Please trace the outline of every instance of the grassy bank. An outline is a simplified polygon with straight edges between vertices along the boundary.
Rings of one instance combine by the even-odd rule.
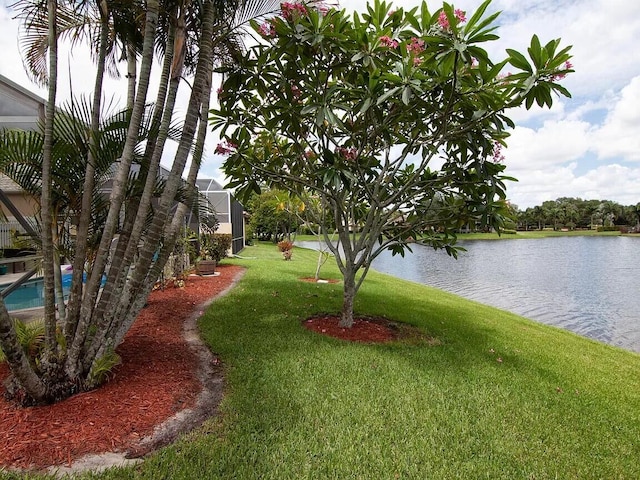
[[[551,479],[640,478],[640,356],[610,347],[430,288],[372,272],[356,301],[359,313],[384,316],[412,324],[439,340],[435,346],[426,343],[374,345],[351,344],[312,333],[301,326],[301,319],[318,312],[336,312],[340,308],[341,284],[307,284],[298,278],[313,275],[316,253],[295,248],[292,261],[286,263],[273,245],[258,245],[243,252],[247,259],[232,261],[248,267],[245,277],[232,292],[215,303],[200,321],[203,338],[221,358],[226,368],[226,393],[219,416],[168,448],[162,449],[136,468],[118,469],[88,478],[353,479],[458,479]],[[322,276],[338,278],[336,268],[326,265]]]
[[[557,231],[550,230],[536,231],[518,231],[514,233],[498,235],[497,233],[478,233],[458,234],[458,240],[482,240],[505,239],[529,239],[555,237],[578,236],[619,236],[622,234],[618,231],[608,232],[598,232],[594,230]]]

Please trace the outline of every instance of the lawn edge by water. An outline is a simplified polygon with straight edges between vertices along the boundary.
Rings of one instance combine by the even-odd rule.
[[[423,344],[353,345],[304,330],[300,320],[319,311],[336,311],[340,308],[341,284],[307,284],[298,278],[314,275],[316,252],[295,248],[292,262],[285,262],[274,245],[268,244],[246,249],[243,260],[231,260],[248,268],[244,278],[230,294],[214,303],[201,320],[202,337],[225,364],[227,386],[220,416],[206,423],[202,428],[152,456],[139,467],[113,470],[86,478],[398,478],[639,478],[640,390],[640,356],[421,285],[372,272],[358,296],[356,307],[360,313],[382,315],[411,324],[442,341],[437,347]],[[328,264],[321,273],[325,278],[338,278],[336,267]]]

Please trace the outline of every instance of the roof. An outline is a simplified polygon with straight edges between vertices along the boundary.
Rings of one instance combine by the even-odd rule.
[[[19,84],[13,81],[1,74],[0,75],[0,83],[3,83],[8,86],[35,101],[44,105],[47,102],[43,98],[28,90]]]
[[[4,174],[0,173],[0,189],[6,193],[23,192],[23,189],[11,179]]]
[[[202,192],[211,191],[226,191],[215,179],[199,178],[196,181],[196,185],[198,189]]]

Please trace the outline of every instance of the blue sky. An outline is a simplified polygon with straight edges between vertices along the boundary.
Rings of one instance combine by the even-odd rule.
[[[563,196],[581,197],[587,199],[610,199],[626,205],[640,203],[640,66],[640,2],[614,0],[495,0],[490,8],[502,11],[498,33],[501,39],[486,46],[495,60],[503,59],[505,47],[525,51],[532,35],[537,34],[543,42],[560,37],[563,45],[573,45],[573,64],[576,71],[562,82],[572,93],[573,99],[558,98],[552,109],[513,110],[510,115],[517,125],[508,142],[509,146],[505,153],[508,174],[517,178],[520,182],[508,184],[508,198],[522,209]],[[13,2],[0,1],[0,48],[2,52],[1,73],[36,93],[46,97],[46,92],[30,82],[24,72],[18,49],[18,26],[7,6]],[[61,55],[59,98],[67,98],[71,87],[75,93],[89,93],[93,83],[91,63],[85,51],[75,49]],[[217,140],[211,136],[200,174],[219,179],[224,178],[219,169],[222,158],[213,154]],[[109,80],[106,88],[124,102],[123,81]],[[363,11],[367,2],[363,0],[342,0],[341,7]],[[454,2],[455,7],[471,12],[482,2],[472,0]],[[405,0],[394,4],[406,8],[420,4],[415,0]],[[430,8],[435,11],[442,3],[429,1]],[[69,63],[72,73],[69,80]]]

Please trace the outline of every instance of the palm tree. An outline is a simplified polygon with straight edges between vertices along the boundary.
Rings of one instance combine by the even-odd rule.
[[[272,13],[280,2],[226,1],[147,0],[141,17],[138,2],[108,0],[61,3],[47,15],[30,16],[27,26],[37,18],[58,20],[61,32],[91,41],[96,53],[96,80],[89,119],[86,123],[86,162],[80,170],[82,183],[77,234],[74,249],[74,271],[69,302],[64,317],[60,319],[64,341],[55,342],[55,311],[50,300],[47,306],[50,337],[51,367],[48,375],[18,352],[14,331],[4,305],[0,300],[0,345],[7,355],[17,390],[32,403],[43,403],[65,397],[77,390],[92,387],[92,368],[103,359],[108,359],[135,319],[171,251],[195,194],[195,181],[203,153],[214,64],[232,60],[242,53],[242,28],[250,19]],[[109,57],[116,50],[125,54],[129,72],[133,67],[133,58],[138,59],[137,77],[128,79],[128,108],[124,122],[127,129],[118,150],[117,168],[112,170],[109,205],[100,234],[92,237],[93,199],[99,186],[99,154],[102,140],[100,116],[103,78],[110,70]],[[157,175],[166,139],[170,137],[176,94],[186,75],[193,75],[191,94],[171,171],[153,209],[152,201],[157,191]],[[146,116],[151,70],[156,53],[162,58],[162,72],[152,116]],[[177,195],[186,186],[182,177],[189,158],[192,163],[186,175],[187,192],[178,205],[173,216],[169,215]],[[140,132],[146,118],[150,118],[145,149],[138,158]],[[140,166],[137,186],[130,188],[131,166],[139,160]],[[47,179],[43,175],[42,196],[44,201],[46,183],[50,185],[48,196],[54,197],[51,171]],[[87,261],[90,267],[86,285],[82,286],[82,272]],[[50,90],[55,83],[53,68],[46,77]],[[32,54],[26,65],[39,65],[36,54]],[[41,4],[36,0],[23,0],[20,4],[34,6]],[[92,255],[88,252],[91,238],[97,241]],[[53,221],[50,217],[43,225],[43,230],[49,229]],[[108,279],[100,293],[101,283],[105,273]],[[121,39],[118,48],[114,47],[114,38]],[[26,28],[31,34],[40,30]],[[52,56],[56,49],[45,50]],[[53,211],[51,202],[46,211]]]

